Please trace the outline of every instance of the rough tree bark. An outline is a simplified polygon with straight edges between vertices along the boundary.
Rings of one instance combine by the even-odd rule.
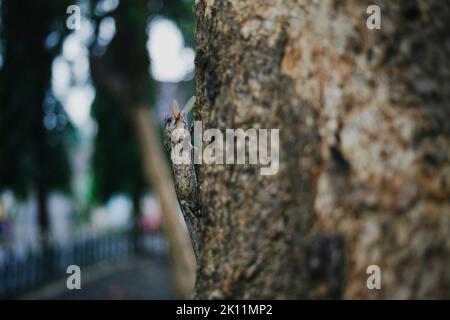
[[[199,169],[200,192],[202,207],[201,254],[199,258],[196,291],[199,298],[450,298],[450,126],[447,120],[450,115],[450,6],[444,1],[318,1],[249,0],[229,1],[199,0],[196,4],[196,74],[198,119],[203,121],[203,128],[280,128],[280,170],[276,176],[260,176],[258,167],[247,165],[202,165]],[[366,8],[374,2],[382,8],[382,30],[368,30]],[[368,290],[366,268],[373,263],[381,268],[382,290]]]

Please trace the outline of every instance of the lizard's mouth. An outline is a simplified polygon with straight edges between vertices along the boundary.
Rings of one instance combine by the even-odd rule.
[[[179,112],[172,112],[173,117],[175,121],[175,125],[178,129],[179,120],[181,119],[181,111],[177,111]]]
[[[172,105],[172,115],[175,121],[175,125],[177,126],[179,120],[180,120],[182,113],[181,115],[181,111],[176,102],[175,100]]]

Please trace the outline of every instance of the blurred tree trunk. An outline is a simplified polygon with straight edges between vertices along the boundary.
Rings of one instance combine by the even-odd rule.
[[[197,297],[205,298],[450,298],[450,126],[448,122],[450,114],[450,7],[443,1],[307,1],[242,0],[238,1],[198,1],[196,5],[196,73],[198,120],[203,120],[203,128],[280,128],[280,170],[275,176],[261,176],[258,167],[246,165],[202,165],[199,170],[203,228],[200,237],[202,253],[198,261]],[[381,6],[382,12],[382,30],[368,30],[366,8],[373,2]],[[381,290],[369,290],[366,285],[368,265],[378,265],[381,270]]]
[[[47,201],[48,195],[45,186],[39,178],[36,184],[36,191],[37,195],[36,199],[37,203],[38,220],[40,236],[41,240],[45,244],[47,244],[49,240],[49,217]]]
[[[187,233],[181,222],[181,217],[178,213],[179,209],[171,173],[169,169],[167,161],[163,153],[158,131],[153,119],[145,105],[135,106],[133,113],[133,117],[142,151],[143,163],[147,179],[158,196],[163,214],[163,223],[166,235],[169,242],[169,257],[171,265],[171,272],[175,290],[178,298],[188,299],[192,296],[195,280],[195,271],[196,267],[193,249]]]
[[[133,244],[136,252],[139,253],[141,250],[140,242],[141,228],[142,211],[141,208],[141,198],[140,194],[133,194],[132,196],[131,194],[132,200],[132,210],[133,224],[132,228],[133,240]]]
[[[138,138],[144,170],[148,184],[159,198],[162,211],[163,224],[169,244],[173,288],[178,298],[191,298],[195,280],[195,260],[192,247],[187,232],[182,224],[177,200],[170,171],[161,144],[159,131],[149,107],[149,102],[154,94],[149,72],[149,59],[146,44],[147,38],[145,33],[148,20],[148,8],[145,1],[121,1],[116,9],[111,15],[116,20],[117,32],[107,48],[98,48],[94,44],[90,51],[90,57],[91,73],[95,84],[112,97],[123,107],[136,132]],[[105,54],[95,54],[105,50]],[[97,26],[101,20],[98,16]]]
[[[51,88],[52,65],[54,57],[59,54],[64,37],[69,31],[65,26],[67,1],[47,1],[41,4],[31,0],[21,2],[6,0],[1,2],[1,29],[2,65],[0,69],[0,151],[2,158],[0,164],[0,189],[10,189],[20,198],[26,198],[31,190],[36,196],[36,203],[40,236],[45,243],[49,240],[49,223],[47,199],[50,192],[56,190],[70,191],[70,168],[67,153],[66,139],[71,135],[73,129],[61,105],[54,97]],[[50,116],[57,119],[52,127],[44,125]],[[48,42],[51,35],[58,40]]]

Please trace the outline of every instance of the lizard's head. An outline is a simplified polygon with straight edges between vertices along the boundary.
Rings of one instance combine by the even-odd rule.
[[[187,125],[186,120],[184,113],[179,107],[176,101],[174,101],[172,105],[172,109],[171,113],[164,118],[164,128],[167,135],[171,136],[172,132],[176,129],[183,128]]]
[[[172,104],[172,108],[171,113],[164,118],[165,146],[168,151],[175,145],[181,143],[185,141],[190,141],[190,134],[188,126],[187,115],[192,109],[195,103],[195,96],[188,101],[188,102],[183,110],[180,110],[177,102],[175,100]]]
[[[173,101],[171,109],[171,113],[164,118],[164,126],[165,132],[167,136],[171,137],[174,130],[177,129],[188,129],[187,115],[188,115],[194,106],[195,102],[195,95],[187,102],[183,110],[181,110],[177,102]]]

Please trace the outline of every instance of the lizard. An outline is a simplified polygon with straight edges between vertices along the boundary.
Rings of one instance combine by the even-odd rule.
[[[195,95],[186,104],[182,111],[179,107],[177,102],[173,100],[171,113],[164,118],[164,146],[172,160],[172,150],[179,150],[184,147],[189,149],[189,161],[186,163],[178,164],[171,160],[172,170],[177,198],[190,236],[196,258],[199,254],[199,244],[198,237],[201,225],[199,219],[201,210],[198,200],[198,183],[194,165],[193,152],[194,148],[191,143],[191,131],[192,127],[189,127],[188,119],[188,115],[195,105]]]

